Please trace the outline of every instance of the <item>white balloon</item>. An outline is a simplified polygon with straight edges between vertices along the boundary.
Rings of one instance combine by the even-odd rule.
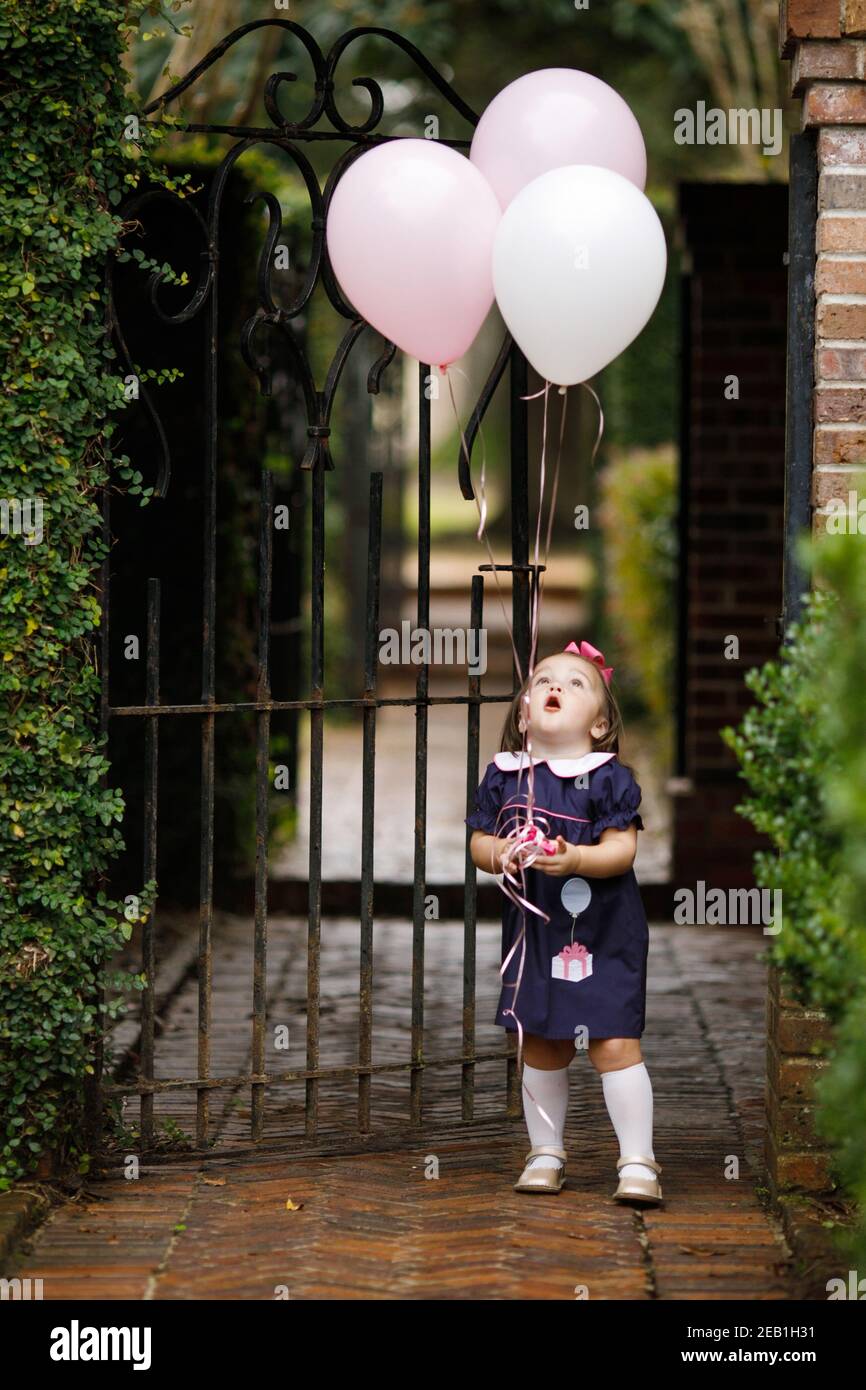
[[[493,279],[497,304],[510,333],[530,363],[545,380],[566,387],[587,380],[618,356],[642,331],[658,302],[666,275],[667,255],[663,226],[649,200],[633,182],[612,170],[592,165],[568,165],[546,172],[525,186],[505,209],[496,234],[493,251]]]

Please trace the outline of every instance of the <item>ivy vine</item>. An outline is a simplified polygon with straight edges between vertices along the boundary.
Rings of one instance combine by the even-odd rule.
[[[0,1105],[0,1191],[31,1171],[47,1148],[86,1167],[80,1139],[84,1080],[93,1070],[93,1043],[123,1006],[122,993],[144,986],[143,977],[106,970],[110,961],[152,904],[153,884],[137,891],[138,914],[106,896],[101,887],[107,865],[121,846],[122,796],[107,783],[109,770],[99,724],[99,673],[95,637],[101,618],[97,575],[104,556],[100,504],[102,487],[119,478],[146,503],[151,493],[126,456],[113,453],[114,418],[124,405],[123,376],[106,332],[105,267],[108,256],[125,257],[120,202],[144,180],[168,182],[152,157],[164,130],[147,126],[126,90],[123,51],[143,15],[159,7],[113,0],[3,0],[0,4],[0,97],[5,137],[0,148],[0,310],[5,351],[0,369]],[[172,277],[171,267],[141,265]],[[105,984],[110,1003],[100,1003],[99,987]]]

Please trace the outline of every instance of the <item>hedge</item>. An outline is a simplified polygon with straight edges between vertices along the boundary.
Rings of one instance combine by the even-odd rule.
[[[45,1149],[88,1164],[80,1144],[83,1081],[92,1070],[93,1043],[122,1001],[103,1007],[96,991],[101,979],[112,989],[130,985],[130,978],[103,969],[148,909],[146,885],[131,885],[132,906],[108,899],[99,884],[121,842],[122,797],[106,783],[107,766],[98,721],[99,680],[95,636],[100,620],[97,581],[103,550],[99,496],[113,465],[130,490],[146,500],[148,491],[123,455],[112,458],[110,415],[122,404],[122,378],[104,329],[105,260],[120,247],[122,224],[115,210],[151,161],[133,140],[121,58],[130,27],[143,7],[106,0],[21,0],[0,10],[4,128],[0,167],[4,214],[0,226],[0,309],[5,352],[0,393],[0,501],[0,907],[0,1190],[31,1170]]]
[[[866,743],[864,739],[863,694],[866,681],[866,563],[861,534],[822,537],[811,550],[818,582],[830,584],[837,598],[833,642],[824,671],[821,720],[824,740],[832,745],[836,755],[825,777],[824,803],[829,822],[840,838],[843,870],[839,884],[841,913],[845,924],[846,950],[841,966],[851,962],[846,1005],[835,1030],[835,1045],[829,1066],[816,1082],[816,1128],[834,1146],[837,1172],[859,1208],[855,1226],[839,1240],[840,1253],[860,1267],[866,1259]]]
[[[853,965],[851,935],[841,904],[843,872],[840,831],[827,816],[824,801],[829,775],[842,772],[837,734],[823,715],[826,698],[826,674],[839,639],[835,596],[831,590],[816,589],[806,595],[802,620],[790,624],[778,658],[747,671],[744,682],[757,698],[735,730],[728,725],[720,731],[722,739],[736,754],[752,793],[736,808],[772,841],[772,849],[758,851],[754,857],[755,877],[759,887],[781,892],[783,930],[767,937],[770,960],[786,972],[795,998],[808,1007],[825,1010],[834,1021],[841,1016],[849,996]]]
[[[724,741],[735,750],[753,794],[738,809],[771,838],[774,849],[755,855],[755,877],[761,887],[782,889],[782,932],[768,938],[770,959],[781,967],[796,999],[806,1007],[823,1010],[834,1026],[832,1043],[824,1049],[827,1065],[814,1084],[815,1129],[833,1147],[833,1171],[857,1206],[854,1224],[837,1232],[839,1255],[855,1267],[866,1258],[866,744],[863,737],[862,698],[866,675],[866,559],[861,538],[857,534],[800,541],[800,560],[813,571],[815,586],[805,597],[803,617],[788,627],[779,658],[747,673],[746,682],[759,699],[737,729],[722,730]]]

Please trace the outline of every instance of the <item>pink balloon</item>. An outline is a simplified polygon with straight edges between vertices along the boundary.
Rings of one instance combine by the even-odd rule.
[[[481,171],[497,195],[503,211],[525,185],[545,172],[568,165],[589,164],[608,168],[625,176],[643,192],[646,178],[646,150],[638,122],[625,101],[613,88],[589,73],[571,68],[553,68],[527,73],[504,88],[487,107],[478,123],[470,150],[470,161]]]
[[[376,147],[358,158],[338,181],[327,215],[327,246],[334,272],[347,298],[362,317],[408,354],[422,362],[444,366],[462,356],[473,342],[493,303],[492,246],[502,210],[480,170],[451,148],[425,139],[399,138]]]

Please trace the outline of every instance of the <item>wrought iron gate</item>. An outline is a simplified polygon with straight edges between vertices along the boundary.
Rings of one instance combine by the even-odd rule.
[[[354,79],[370,94],[371,113],[361,126],[350,125],[337,109],[333,87],[337,65],[347,46],[362,35],[378,35],[401,48],[458,113],[473,127],[479,118],[416,47],[391,30],[365,26],[346,32],[325,56],[307,31],[289,20],[273,19],[247,24],[233,32],[146,111],[150,117],[170,107],[225,52],[254,29],[276,26],[291,32],[304,45],[315,72],[315,96],[306,117],[289,125],[278,108],[279,87],[295,75],[281,70],[268,77],[263,96],[271,128],[181,124],[178,129],[228,137],[231,143],[212,178],[206,210],[187,200],[203,239],[200,278],[186,307],[172,315],[159,308],[159,276],[152,285],[152,306],[165,325],[180,325],[201,314],[206,324],[202,664],[199,702],[166,704],[160,700],[160,596],[158,579],[146,585],[146,696],[144,704],[112,704],[109,685],[108,562],[102,579],[106,614],[102,632],[103,718],[106,729],[117,720],[143,721],[145,758],[143,789],[144,879],[159,878],[157,813],[160,734],[169,719],[200,732],[200,840],[197,1055],[194,1077],[155,1079],[155,972],[153,915],[143,924],[142,965],[147,984],[142,996],[138,1075],[120,1083],[96,1076],[97,1104],[112,1095],[140,1095],[142,1145],[147,1150],[154,1140],[154,1097],[172,1090],[196,1091],[196,1149],[210,1144],[210,1094],[226,1087],[250,1087],[250,1140],[261,1152],[267,1088],[271,1081],[305,1080],[306,1147],[317,1141],[320,1080],[349,1074],[357,1080],[357,1123],[354,1139],[388,1140],[370,1129],[371,1080],[378,1072],[403,1070],[411,1077],[408,1127],[417,1128],[423,1122],[423,1054],[428,710],[435,703],[466,705],[468,740],[466,775],[467,809],[471,809],[479,775],[480,704],[509,701],[511,695],[482,695],[480,676],[469,676],[465,696],[430,696],[428,667],[421,664],[412,700],[384,700],[376,694],[382,511],[382,473],[370,475],[364,690],[348,702],[325,698],[324,629],[325,472],[342,465],[329,452],[330,417],[339,380],[350,351],[368,326],[343,298],[325,255],[325,216],[336,182],[355,157],[388,137],[375,133],[385,108],[381,88],[372,77]],[[295,163],[310,196],[313,251],[303,291],[289,310],[276,307],[271,292],[272,255],[280,230],[280,206],[270,193],[262,193],[271,220],[258,261],[258,302],[241,333],[240,351],[266,394],[272,362],[259,354],[258,337],[263,328],[276,332],[305,402],[307,446],[300,468],[309,479],[311,647],[308,694],[296,700],[274,700],[271,693],[270,624],[273,547],[273,479],[262,471],[258,549],[258,671],[254,701],[221,701],[215,678],[217,443],[220,429],[218,279],[222,200],[231,169],[243,151],[261,143],[276,146]],[[268,762],[271,716],[287,709],[310,711],[311,775],[307,974],[306,1067],[270,1077],[265,1067],[265,971],[268,929]],[[211,1050],[211,986],[214,909],[214,756],[216,728],[241,715],[254,717],[256,732],[256,840],[251,1072],[242,1076],[213,1076]],[[319,1008],[322,907],[322,782],[324,713],[339,704],[363,709],[363,799],[358,1056],[354,1067],[327,1068],[320,1057]],[[412,705],[416,711],[414,856],[410,1056],[400,1063],[374,1064],[372,1014],[374,891],[373,835],[376,712],[386,704]],[[528,657],[531,586],[538,579],[529,563],[526,361],[507,335],[468,425],[469,449],[498,383],[509,368],[511,562],[497,567],[512,572],[513,636],[525,670]],[[476,1062],[503,1058],[508,1114],[517,1105],[514,1057],[505,1051],[477,1052],[475,1034],[475,943],[477,892],[467,833],[461,1051],[434,1063],[461,1068],[461,1119],[472,1119]],[[428,630],[430,610],[430,365],[418,364],[418,628]],[[348,325],[320,390],[291,327],[319,283]],[[346,143],[322,190],[303,147],[314,140]],[[145,402],[163,439],[156,506],[170,506],[170,447],[150,402]],[[471,585],[471,629],[482,628],[484,577],[482,564]],[[389,342],[369,373],[367,390],[374,394],[397,349]],[[162,191],[141,195],[128,205],[127,215],[143,217],[150,198],[171,196]],[[460,457],[457,474],[464,498],[473,499],[467,458]],[[121,355],[126,352],[122,325],[112,316]],[[110,534],[109,503],[105,502],[106,530]],[[469,140],[443,142],[468,148]],[[331,128],[315,129],[323,117]]]

